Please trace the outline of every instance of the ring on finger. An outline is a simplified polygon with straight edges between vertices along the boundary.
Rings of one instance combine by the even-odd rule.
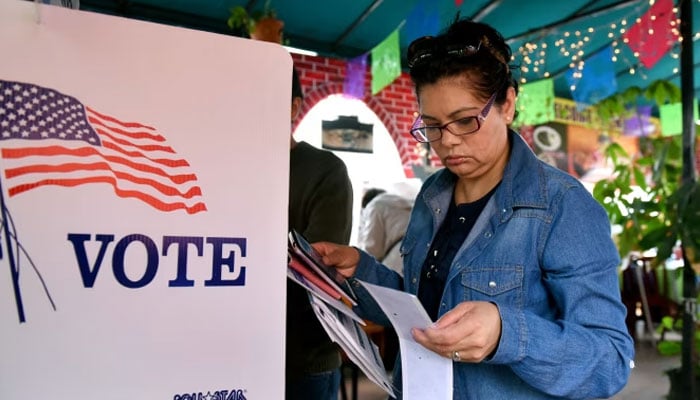
[[[459,351],[454,350],[451,355],[451,359],[456,362],[462,361],[459,353]]]

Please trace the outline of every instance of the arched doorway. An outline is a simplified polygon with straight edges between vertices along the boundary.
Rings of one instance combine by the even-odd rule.
[[[338,94],[332,94],[321,100],[310,109],[296,127],[294,133],[295,140],[304,141],[318,148],[323,148],[322,129],[323,121],[334,121],[341,117],[356,117],[361,124],[372,124],[372,152],[345,151],[331,150],[346,164],[353,187],[353,229],[351,237],[352,245],[356,242],[358,225],[360,220],[360,203],[362,196],[367,189],[373,187],[380,187],[392,191],[400,187],[408,196],[415,195],[420,184],[419,180],[406,178],[400,155],[395,142],[380,119],[363,101]]]

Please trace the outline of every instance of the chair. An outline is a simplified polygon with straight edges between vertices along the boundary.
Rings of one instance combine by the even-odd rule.
[[[650,263],[655,258],[631,255],[626,269],[623,270],[622,279],[622,299],[627,309],[626,325],[630,334],[637,341],[636,322],[642,318],[647,331],[650,335],[652,345],[656,347],[656,339],[654,335],[654,322],[660,322],[662,317],[676,314],[679,306],[667,296],[670,294],[668,272],[662,265],[661,276],[662,285],[660,288],[657,273]]]

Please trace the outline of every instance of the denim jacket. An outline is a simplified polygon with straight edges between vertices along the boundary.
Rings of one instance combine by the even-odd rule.
[[[511,152],[501,183],[453,260],[440,305],[439,316],[465,301],[489,301],[498,306],[502,323],[502,331],[496,352],[487,360],[477,363],[455,362],[453,370],[453,399],[496,399],[603,398],[612,396],[626,384],[633,362],[634,346],[625,324],[626,310],[621,301],[617,271],[619,255],[610,235],[610,225],[603,209],[576,179],[538,159],[519,135],[510,131]],[[446,169],[442,169],[427,179],[418,195],[401,249],[404,265],[404,279],[362,251],[354,278],[417,294],[423,262],[452,199],[456,176]],[[355,282],[360,301],[359,312],[368,319],[389,324],[368,293]],[[400,364],[397,359],[394,382],[401,387]]]

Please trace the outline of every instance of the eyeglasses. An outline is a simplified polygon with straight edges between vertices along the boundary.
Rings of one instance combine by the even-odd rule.
[[[478,115],[458,119],[449,122],[443,125],[426,125],[423,121],[420,115],[413,124],[410,132],[416,141],[423,143],[433,142],[441,139],[443,134],[443,130],[447,130],[452,134],[458,136],[473,134],[479,131],[481,125],[486,118],[496,98],[497,93],[494,93],[489,99],[484,107]]]
[[[467,57],[475,54],[481,49],[481,40],[476,44],[446,44],[444,39],[438,38],[431,36],[424,36],[413,41],[408,47],[407,52],[408,67],[411,68],[435,56],[444,55],[458,57]]]

